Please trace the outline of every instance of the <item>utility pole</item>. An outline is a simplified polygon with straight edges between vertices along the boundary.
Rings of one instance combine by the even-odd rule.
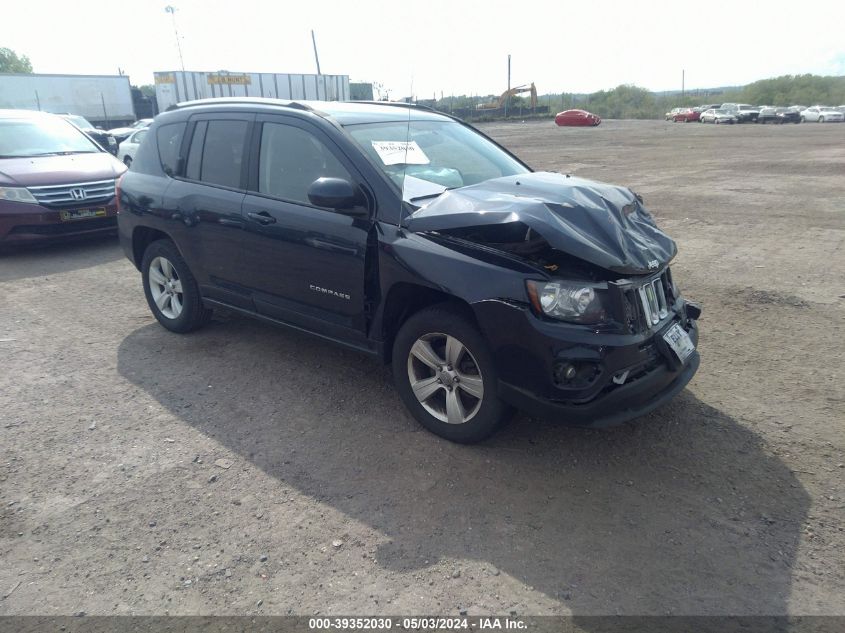
[[[176,8],[171,5],[165,6],[165,12],[166,12],[171,14],[174,31],[174,35],[175,35],[178,53],[179,55],[181,68],[183,73],[185,72],[185,68],[181,48],[180,39],[175,18],[175,14]]]
[[[314,30],[311,30],[312,41],[314,52],[317,70],[317,74],[321,76],[321,71],[320,66]]]
[[[685,94],[685,71],[686,70],[682,69],[682,99],[684,98]]]
[[[512,55],[508,54],[507,75],[507,90],[505,102],[505,111],[504,113],[506,119],[508,115],[508,109],[510,97],[511,83],[511,56]]]

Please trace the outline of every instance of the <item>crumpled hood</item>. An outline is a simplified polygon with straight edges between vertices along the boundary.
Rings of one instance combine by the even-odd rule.
[[[438,231],[477,226],[521,222],[540,234],[553,248],[606,269],[622,274],[644,274],[664,266],[676,255],[677,249],[675,242],[656,227],[652,217],[629,189],[556,173],[538,172],[493,179],[477,184],[445,192],[430,203],[412,214],[406,227],[413,232]]]

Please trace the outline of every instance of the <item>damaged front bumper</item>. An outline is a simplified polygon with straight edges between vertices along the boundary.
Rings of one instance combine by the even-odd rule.
[[[611,426],[642,416],[669,401],[687,385],[699,368],[700,358],[696,350],[681,362],[662,337],[673,325],[678,324],[686,331],[696,348],[698,344],[697,318],[701,309],[678,297],[665,317],[658,322],[639,328],[635,325],[626,331],[597,331],[589,327],[539,318],[527,307],[500,301],[485,301],[475,305],[477,319],[489,341],[496,341],[493,353],[499,377],[498,393],[504,401],[530,414],[556,419],[569,424],[593,427]]]

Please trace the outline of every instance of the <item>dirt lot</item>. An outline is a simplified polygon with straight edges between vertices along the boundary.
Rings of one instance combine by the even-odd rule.
[[[229,315],[218,316],[209,328],[184,338],[164,331],[149,315],[137,274],[112,240],[0,255],[0,614],[288,614],[508,613],[531,614],[843,614],[845,590],[845,331],[845,125],[730,126],[608,121],[594,129],[559,129],[548,123],[490,124],[484,129],[539,169],[559,170],[627,185],[642,194],[660,223],[680,243],[673,273],[687,295],[703,303],[701,371],[687,390],[670,405],[632,424],[599,432],[523,417],[480,447],[454,446],[423,431],[405,414],[385,368],[369,359],[311,338]]]

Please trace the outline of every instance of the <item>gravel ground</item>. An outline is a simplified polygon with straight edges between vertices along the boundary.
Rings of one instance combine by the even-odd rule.
[[[422,613],[617,614],[845,614],[845,472],[843,314],[845,310],[845,124],[713,126],[608,120],[595,129],[563,129],[546,122],[491,124],[483,128],[539,169],[558,170],[630,186],[641,194],[663,228],[680,242],[673,274],[687,295],[703,303],[700,374],[673,403],[633,423],[603,431],[584,430],[523,416],[482,446],[457,446],[422,431],[403,410],[386,369],[377,362],[300,334],[222,313],[203,331],[185,337],[169,333],[155,323],[143,299],[139,276],[112,239],[0,254],[0,614],[417,614]]]

